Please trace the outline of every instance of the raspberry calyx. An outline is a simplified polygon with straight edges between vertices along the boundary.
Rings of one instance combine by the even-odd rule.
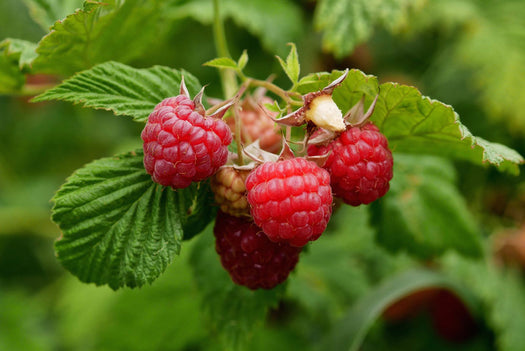
[[[335,88],[342,83],[349,73],[347,68],[342,75],[320,91],[309,93],[303,96],[304,105],[296,111],[274,121],[277,123],[290,126],[299,126],[307,123],[309,131],[318,128],[323,128],[330,131],[341,131],[345,130],[345,125],[342,113],[333,100],[332,95]]]
[[[324,167],[330,173],[331,183],[335,196],[342,198],[345,203],[354,206],[370,203],[385,195],[389,188],[389,183],[393,176],[393,158],[386,138],[374,124],[367,120],[373,111],[377,97],[367,112],[363,113],[363,98],[357,105],[353,107],[347,115],[347,122],[350,118],[358,123],[354,125],[349,124],[344,132],[335,135],[320,130],[313,135],[307,150],[308,154],[313,156],[328,155]]]

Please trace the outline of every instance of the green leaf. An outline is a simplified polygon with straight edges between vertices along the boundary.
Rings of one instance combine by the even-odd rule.
[[[217,208],[215,205],[214,193],[212,192],[208,181],[202,181],[195,185],[196,189],[196,193],[191,204],[188,208],[186,221],[183,226],[184,240],[188,240],[202,232],[211,221],[216,218]]]
[[[181,350],[202,349],[197,345],[205,345],[209,338],[205,322],[199,310],[200,305],[198,289],[194,283],[193,276],[188,260],[193,242],[186,242],[176,263],[168,267],[162,276],[152,285],[140,290],[123,289],[116,292],[91,285],[82,284],[74,279],[61,279],[60,286],[54,297],[54,318],[56,329],[60,336],[60,348],[67,350],[82,350],[89,339],[90,350],[124,350],[129,351],[162,350],[168,345],[177,345],[167,350]],[[45,299],[44,308],[49,309],[49,299]],[[28,347],[24,350],[34,350]],[[9,350],[23,350],[14,348]]]
[[[276,307],[283,292],[283,284],[271,290],[260,289],[253,291],[245,287],[234,284],[228,274],[221,265],[219,257],[214,248],[214,238],[211,225],[207,231],[201,235],[193,248],[192,255],[190,259],[194,270],[194,275],[202,297],[202,304],[213,329],[217,334],[223,350],[244,350],[247,342],[253,334],[254,330],[258,329],[264,321],[269,308]]]
[[[212,67],[221,68],[225,68],[234,69],[234,70],[238,69],[238,64],[233,60],[229,58],[225,57],[220,57],[222,58],[217,58],[209,61],[203,64],[203,65]]]
[[[291,46],[290,52],[287,57],[286,62],[278,56],[276,56],[284,71],[290,79],[294,87],[297,83],[299,79],[300,70],[300,66],[296,47],[294,43],[289,43],[290,48]]]
[[[82,6],[83,0],[23,0],[29,10],[31,16],[46,32],[56,21],[64,18]]]
[[[62,265],[83,281],[98,285],[107,284],[114,290],[124,286],[135,287],[150,283],[156,279],[179,252],[188,210],[192,205],[197,192],[195,185],[176,191],[161,186],[153,182],[143,167],[143,156],[141,150],[127,154],[95,161],[76,171],[59,190],[53,199],[54,203],[52,218],[60,227],[62,235],[55,244],[57,256]]]
[[[521,19],[525,17],[525,3],[520,0],[496,1],[445,0],[441,1],[431,1],[418,18],[413,28],[414,33],[431,30],[439,30],[447,42],[447,50],[432,63],[433,69],[429,71],[429,80],[434,81],[443,80],[442,84],[446,86],[445,75],[452,74],[457,76],[459,72],[468,68],[470,85],[474,90],[474,97],[467,97],[476,101],[485,108],[489,117],[507,122],[511,131],[521,131],[525,125],[525,119],[522,112],[525,108],[525,90],[524,86],[525,66],[525,24]],[[464,83],[465,79],[458,82]]]
[[[200,89],[200,85],[197,79],[188,72],[175,70],[167,67],[157,66],[146,69],[138,69],[116,62],[108,62],[96,66],[88,70],[79,73],[55,87],[36,97],[33,101],[63,100],[81,104],[82,106],[113,111],[117,115],[125,115],[133,117],[136,121],[144,122],[157,104],[167,97],[175,96],[180,93],[181,76],[184,75],[186,85],[192,95],[197,93]]]
[[[239,69],[240,70],[242,71],[245,67],[248,62],[248,57],[247,50],[243,50],[242,54],[241,55],[238,60],[237,65]]]
[[[525,327],[525,314],[515,312],[525,310],[525,285],[521,275],[517,272],[506,270],[501,267],[494,265],[492,261],[472,261],[451,253],[441,261],[444,272],[459,281],[481,300],[486,322],[495,333],[496,345],[498,350],[505,351],[516,351],[525,349],[525,335],[523,331]]]
[[[424,1],[419,0],[320,0],[316,8],[314,18],[314,22],[317,29],[323,31],[323,45],[325,49],[331,51],[338,57],[342,57],[351,53],[356,46],[369,38],[377,24],[381,24],[392,32],[396,32],[405,27],[409,24],[409,14],[413,8],[421,7]]]
[[[10,57],[18,61],[18,66],[21,71],[29,71],[31,67],[32,62],[36,56],[35,47],[36,49],[36,44],[25,40],[15,39],[9,38],[0,42],[0,50],[2,50],[5,55]]]
[[[379,86],[376,77],[365,74],[357,70],[351,70],[348,76],[339,87],[335,89],[333,96],[335,101],[344,114],[364,95],[366,96],[366,105],[370,105],[375,96],[379,93],[378,101],[374,112],[370,119],[378,126],[388,139],[390,148],[395,152],[430,154],[468,161],[479,165],[490,164],[495,166],[502,171],[507,171],[513,174],[519,174],[519,165],[524,162],[523,157],[515,151],[503,145],[489,142],[479,137],[473,136],[466,126],[462,125],[458,115],[451,106],[424,96],[415,88],[394,83],[384,83]],[[330,74],[326,73],[318,73],[307,76],[300,80],[297,91],[303,93],[320,90],[341,75],[341,71],[335,71]]]
[[[376,217],[372,222],[378,227],[377,240],[380,244],[393,251],[407,251],[411,254],[425,259],[441,254],[449,249],[453,249],[465,255],[472,256],[480,256],[482,252],[481,240],[477,226],[462,197],[455,186],[455,172],[451,164],[445,160],[430,156],[419,156],[395,154],[394,161],[394,177],[391,183],[391,188],[385,197],[373,204],[375,211]]]
[[[20,288],[14,289],[8,288],[4,285],[0,291],[0,323],[3,326],[0,329],[0,349],[5,350],[23,350],[46,351],[56,350],[57,346],[54,336],[49,328],[49,302],[43,303],[37,298],[33,295]]]
[[[89,68],[97,63],[113,60],[126,62],[144,53],[151,44],[151,40],[158,40],[160,17],[159,5],[157,0],[109,0],[102,2],[86,1],[81,9],[54,24],[50,33],[40,41],[36,50],[38,55],[34,62],[34,68],[40,73],[46,73],[70,75],[84,69]]]
[[[286,43],[296,41],[301,37],[303,28],[301,8],[290,0],[252,0],[248,1],[240,0],[220,0],[220,12],[222,16],[232,18],[237,25],[247,29],[250,33],[259,38],[264,46],[268,49],[274,52],[280,52]],[[213,8],[212,3],[208,0],[194,0],[186,2],[173,1],[167,12],[167,16],[175,20],[181,18],[190,17],[204,24],[213,24]]]
[[[29,72],[31,68],[31,63],[36,55],[35,50],[36,44],[24,40],[8,38],[0,42],[0,94],[10,94],[20,92],[24,86],[25,82],[25,73]]]
[[[404,268],[402,260],[407,257],[396,256],[397,262],[382,248],[374,242],[374,231],[369,222],[369,207],[365,206],[356,207],[348,206],[341,206],[334,211],[328,227],[319,240],[311,247],[301,253],[300,262],[288,280],[287,295],[295,300],[309,311],[312,316],[319,316],[323,320],[337,320],[340,316],[341,310],[346,308],[358,298],[366,294],[377,277],[391,274],[393,270],[399,269],[400,265]]]
[[[430,270],[420,269],[414,269],[392,277],[365,295],[350,308],[340,322],[335,324],[336,325],[328,340],[327,345],[322,349],[331,350],[341,350],[358,351],[368,331],[389,305],[403,297],[413,292],[430,287],[439,287],[450,288],[457,290],[456,285],[451,279],[442,274]]]

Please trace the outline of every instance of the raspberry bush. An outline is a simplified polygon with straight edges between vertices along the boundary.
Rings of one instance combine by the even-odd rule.
[[[39,42],[8,38],[0,43],[0,93],[14,95],[21,106],[37,102],[33,110],[72,109],[63,115],[110,111],[118,118],[101,112],[98,122],[73,125],[66,119],[55,125],[0,132],[4,140],[33,139],[27,148],[37,159],[41,154],[68,155],[76,169],[53,196],[52,221],[56,261],[82,283],[110,287],[92,312],[87,305],[69,309],[67,295],[55,310],[67,321],[76,320],[77,309],[101,323],[95,330],[60,339],[66,343],[105,333],[123,335],[118,326],[136,324],[143,331],[124,340],[113,349],[286,349],[367,350],[376,348],[411,349],[398,334],[407,325],[433,339],[424,346],[444,349],[457,342],[470,349],[494,343],[501,351],[525,349],[521,329],[514,324],[516,308],[502,304],[500,298],[525,307],[523,278],[500,267],[520,262],[518,233],[492,241],[492,228],[509,222],[484,215],[489,211],[522,219],[520,204],[502,208],[497,195],[483,197],[475,186],[482,178],[501,185],[516,182],[524,158],[515,150],[473,135],[467,127],[496,140],[506,140],[502,135],[488,133],[505,124],[464,120],[449,103],[458,104],[458,112],[473,104],[500,117],[517,110],[523,88],[512,77],[521,77],[519,56],[506,45],[516,38],[493,39],[510,58],[499,58],[506,86],[519,86],[507,94],[491,94],[491,69],[481,56],[464,60],[480,44],[476,41],[456,55],[484,74],[477,77],[476,98],[455,98],[428,83],[463,74],[464,67],[436,72],[438,64],[425,66],[421,86],[445,102],[423,96],[409,76],[393,76],[385,69],[365,65],[374,45],[392,46],[382,36],[408,26],[416,34],[425,21],[433,23],[421,12],[417,22],[409,15],[423,5],[455,24],[462,12],[451,20],[443,7],[454,6],[450,0],[443,5],[361,0],[321,0],[307,5],[289,0],[166,1],[162,0],[84,1],[78,9],[72,2],[26,1],[32,15],[47,33]],[[89,142],[89,151],[81,157],[58,141],[36,147],[40,128],[52,131],[66,129],[69,141]],[[6,168],[0,170],[0,179],[19,179],[27,199],[41,186]],[[0,163],[27,163],[31,175],[38,166],[24,160],[13,146],[0,155]],[[90,298],[105,290],[85,285],[75,289]],[[388,68],[388,50],[375,50],[375,58]],[[107,325],[98,320],[107,305],[114,309]],[[387,28],[368,45],[362,45],[381,24]],[[481,20],[477,25],[462,23],[457,28],[477,28],[490,38]],[[139,315],[111,303],[126,299]],[[162,308],[150,312],[144,301],[162,301]],[[503,15],[520,7],[492,4]],[[0,213],[0,225],[3,218],[17,218],[18,211]],[[424,59],[403,56],[404,67]],[[92,347],[111,349],[100,336]],[[439,49],[441,59],[450,63],[449,50]],[[428,43],[419,43],[405,51],[427,49]],[[12,190],[0,194],[0,210]],[[320,44],[312,33],[313,29],[324,32]],[[54,99],[77,104],[76,110],[67,104],[53,104]],[[0,311],[10,306],[4,301],[0,286]],[[506,25],[488,16],[496,29]],[[500,33],[518,33],[518,25]],[[474,29],[461,40],[476,38]],[[23,216],[26,227],[38,227]],[[312,19],[315,26],[306,25],[303,19]],[[364,338],[373,324],[376,332]],[[219,344],[206,345],[209,336]],[[97,145],[105,140],[111,148]]]

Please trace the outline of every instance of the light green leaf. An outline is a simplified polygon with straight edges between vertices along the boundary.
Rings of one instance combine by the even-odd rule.
[[[76,171],[59,190],[53,199],[54,203],[52,218],[60,227],[62,235],[55,244],[57,256],[62,265],[82,281],[99,285],[108,284],[113,290],[124,286],[135,287],[150,283],[156,279],[179,252],[188,210],[191,206],[196,195],[195,184],[188,188],[175,191],[154,183],[144,169],[142,150],[128,154],[97,160]]]
[[[214,238],[211,225],[207,231],[200,236],[193,249],[190,261],[194,270],[194,275],[202,297],[202,304],[213,329],[218,335],[223,350],[244,350],[247,343],[253,334],[254,330],[258,329],[264,321],[269,308],[277,306],[283,291],[283,284],[271,290],[265,290],[261,289],[253,291],[245,287],[234,284],[228,274],[221,265],[218,255],[215,251]]]
[[[341,350],[358,351],[368,331],[389,305],[403,297],[411,293],[425,288],[434,287],[440,287],[456,289],[456,284],[449,278],[442,274],[430,270],[418,269],[414,269],[392,277],[365,295],[352,306],[345,315],[342,320],[335,324],[333,331],[329,337],[325,350]]]
[[[452,249],[469,256],[479,256],[482,252],[481,240],[479,230],[462,197],[455,186],[455,171],[451,164],[445,160],[430,156],[415,156],[399,154],[394,155],[394,177],[391,183],[391,188],[385,197],[373,204],[376,216],[372,222],[377,226],[377,241],[385,247],[393,251],[406,251],[415,256],[426,259],[441,254],[447,250]]]
[[[238,60],[237,65],[239,69],[240,70],[242,71],[245,67],[248,62],[248,57],[247,50],[243,50],[242,54],[241,55]]]
[[[248,1],[240,0],[220,0],[220,12],[222,16],[232,18],[237,25],[247,29],[250,33],[259,38],[264,46],[274,52],[280,52],[286,43],[295,41],[300,38],[303,28],[301,8],[289,0],[252,0]],[[190,17],[202,23],[207,24],[213,23],[213,9],[212,2],[208,0],[195,0],[187,2],[181,2],[176,0],[171,2],[171,5],[167,11],[167,16],[176,19]]]
[[[23,350],[46,351],[56,350],[57,344],[52,333],[49,329],[49,303],[41,303],[34,295],[21,289],[13,289],[7,288],[4,284],[0,290],[0,324],[3,326],[0,329],[0,349],[5,350]]]
[[[286,62],[278,56],[276,56],[280,64],[284,71],[290,79],[294,87],[297,83],[299,79],[300,70],[300,66],[296,47],[294,43],[289,43],[289,46],[291,46],[290,52],[287,57]]]
[[[60,348],[67,350],[81,350],[85,348],[86,340],[89,340],[89,349],[94,350],[134,351],[163,350],[168,345],[177,345],[173,350],[188,350],[205,344],[209,339],[208,330],[200,312],[199,292],[194,282],[188,259],[191,252],[188,248],[194,242],[187,242],[176,262],[167,268],[163,275],[150,286],[139,290],[123,289],[116,292],[92,285],[82,284],[74,279],[62,279],[59,290],[55,296],[54,313],[55,329],[60,337]],[[49,309],[49,303],[47,298],[43,307]],[[28,347],[24,350],[34,350]],[[126,335],[125,339],[120,335]]]
[[[392,32],[396,32],[408,25],[410,12],[415,8],[419,8],[425,2],[420,0],[322,0],[316,6],[314,21],[317,28],[323,31],[323,44],[325,49],[331,51],[338,57],[342,57],[351,53],[356,46],[368,39],[371,35],[375,27],[380,24]]]
[[[20,92],[24,86],[25,82],[25,73],[29,72],[31,68],[31,63],[36,55],[35,50],[36,44],[24,40],[8,38],[0,42],[0,94],[10,94]]]
[[[40,41],[37,48],[38,57],[34,61],[34,69],[41,73],[46,73],[70,75],[84,69],[90,68],[94,64],[111,60],[126,62],[144,53],[151,44],[151,40],[158,40],[159,32],[159,20],[161,12],[157,0],[126,0],[125,2],[117,0],[111,0],[102,2],[85,2],[83,8],[68,16],[64,20],[56,22],[51,29],[51,32]]]
[[[56,21],[64,18],[82,6],[83,0],[23,0],[29,10],[31,16],[46,32],[50,27]]]
[[[212,67],[221,68],[225,68],[234,69],[234,70],[238,69],[238,64],[233,60],[229,58],[225,57],[220,57],[222,58],[217,58],[209,61],[203,64],[203,65]]]
[[[191,94],[196,94],[200,89],[200,85],[197,79],[188,72],[175,70],[167,67],[157,66],[146,69],[138,69],[116,62],[108,62],[96,66],[91,69],[81,72],[57,86],[36,97],[33,101],[63,100],[81,104],[82,106],[113,111],[117,115],[133,116],[136,121],[144,122],[157,104],[167,97],[175,96],[180,93],[181,76],[184,75],[185,82]]]
[[[18,61],[18,66],[21,71],[29,71],[31,67],[32,62],[36,56],[36,44],[25,40],[15,39],[9,38],[0,42],[0,48],[6,56],[12,57],[14,59]]]
[[[489,142],[481,138],[473,136],[466,126],[462,125],[458,115],[451,106],[424,96],[415,88],[394,83],[385,83],[379,86],[376,77],[365,74],[357,70],[351,70],[348,76],[339,87],[335,89],[333,96],[335,101],[344,114],[365,94],[366,98],[365,105],[369,105],[379,92],[379,98],[374,112],[370,119],[378,126],[388,139],[390,148],[395,152],[430,154],[468,161],[479,165],[490,164],[496,166],[502,171],[507,171],[513,174],[519,174],[519,165],[524,162],[523,157],[515,151],[503,145]],[[297,91],[303,93],[320,90],[341,75],[341,71],[335,71],[331,74],[325,73],[312,74],[300,80]]]

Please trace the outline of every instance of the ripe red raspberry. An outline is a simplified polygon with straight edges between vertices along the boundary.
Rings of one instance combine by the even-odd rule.
[[[284,243],[273,243],[266,236],[250,219],[234,217],[219,211],[214,228],[214,234],[216,238],[216,250],[220,257],[222,265],[228,272],[235,283],[253,289],[270,289],[285,281],[290,273],[294,268],[299,258],[300,248],[293,247]]]
[[[277,113],[266,109],[263,104],[267,103],[271,103],[274,101],[267,97],[262,97],[257,104],[257,102],[249,98],[245,99],[242,104],[242,110],[238,111],[242,122],[241,141],[247,145],[259,139],[261,149],[271,152],[278,152],[281,148],[281,142],[282,138],[279,132],[279,127],[274,123],[270,117],[276,117]],[[228,118],[227,122],[233,132],[235,129],[235,122],[234,118]]]
[[[350,127],[337,138],[327,145],[309,145],[308,154],[313,156],[326,154],[331,151],[324,166],[331,174],[331,183],[335,196],[342,198],[344,202],[353,206],[370,203],[383,196],[389,190],[389,182],[393,176],[393,161],[392,154],[388,147],[388,143],[385,137],[374,124],[368,122],[361,126]]]
[[[215,200],[223,212],[237,217],[244,216],[250,216],[249,204],[247,203],[245,181],[250,171],[237,169],[231,166],[225,166],[220,168],[218,172],[211,178],[211,188],[215,196]]]
[[[157,105],[149,117],[141,136],[144,142],[144,163],[146,170],[152,177],[155,182],[175,188],[184,188],[190,185],[192,181],[197,182],[207,178],[213,174],[227,161],[228,153],[227,147],[232,141],[231,132],[226,123],[219,119],[207,118],[195,110],[195,103],[185,95],[181,94],[175,97],[167,98]]]
[[[316,240],[325,229],[332,213],[332,193],[329,173],[312,162],[302,158],[294,158],[275,162],[265,162],[249,174],[246,183],[248,201],[251,207],[251,213],[256,224],[260,226],[273,242],[285,242],[298,247],[304,246],[308,241]]]

